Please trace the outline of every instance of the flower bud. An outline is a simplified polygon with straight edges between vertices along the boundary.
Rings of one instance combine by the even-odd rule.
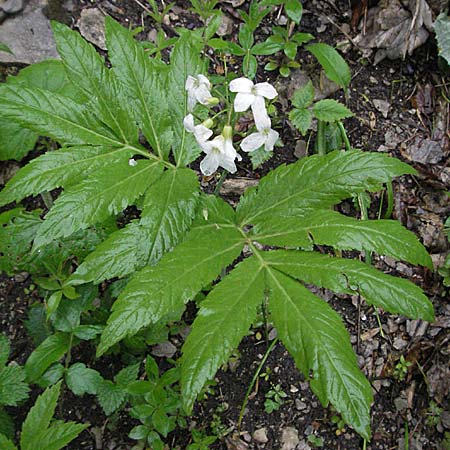
[[[214,126],[214,121],[210,118],[206,119],[204,122],[203,121],[201,125],[202,125],[207,128],[210,129]]]
[[[216,97],[211,97],[207,99],[207,102],[208,106],[214,106],[218,104],[219,104],[219,99]]]
[[[233,135],[233,130],[231,126],[227,125],[223,127],[222,135],[226,141],[227,140],[232,141]]]

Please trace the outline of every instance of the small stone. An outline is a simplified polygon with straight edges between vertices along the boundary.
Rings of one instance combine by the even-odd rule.
[[[275,327],[271,329],[268,335],[268,339],[271,341],[277,337],[277,330]]]
[[[291,427],[287,427],[283,429],[282,434],[281,440],[282,446],[281,450],[294,450],[299,443],[300,442],[298,434],[298,432],[295,428]]]
[[[7,0],[6,2],[0,5],[0,9],[4,11],[6,14],[10,15],[15,14],[19,12],[23,9],[23,0]]]
[[[283,26],[287,24],[287,17],[283,15],[282,15],[278,18],[277,23],[278,25]]]
[[[401,350],[405,348],[408,344],[407,341],[406,341],[400,337],[396,337],[393,343],[393,347],[397,350]]]
[[[89,8],[81,11],[81,15],[77,25],[79,29],[81,34],[85,39],[94,44],[101,49],[106,50],[105,35],[105,17],[101,11],[97,8]]]
[[[299,391],[299,390],[296,386],[292,385],[290,387],[290,391],[291,393],[295,393]]]
[[[177,349],[170,341],[166,341],[158,344],[154,346],[151,352],[152,355],[159,357],[164,357],[169,358],[173,357],[177,350]]]
[[[216,32],[217,35],[222,37],[223,36],[230,35],[233,31],[233,27],[234,23],[232,19],[225,15],[222,15],[222,20],[220,25],[217,31]]]
[[[436,164],[440,162],[445,156],[442,148],[439,142],[437,141],[426,138],[417,137],[413,143],[405,150],[406,156],[408,156],[412,161],[417,162],[424,164]]]
[[[157,38],[157,30],[154,28],[150,30],[147,35],[147,40],[155,44],[156,44]]]
[[[294,155],[296,158],[301,159],[305,157],[307,153],[307,144],[305,140],[298,140],[295,146]]]
[[[369,78],[370,83],[374,84],[374,85],[378,84],[378,80],[375,77],[371,76]]]
[[[386,118],[388,117],[388,113],[390,108],[390,103],[384,100],[376,99],[375,99],[372,101],[376,109],[380,112],[381,112],[383,117]]]
[[[251,433],[245,432],[243,432],[242,437],[244,441],[249,443],[250,441],[251,443],[252,438],[250,434]]]
[[[448,411],[443,411],[441,414],[440,418],[442,426],[445,428],[450,430],[450,412]]]
[[[260,428],[253,433],[253,438],[256,442],[261,443],[267,443],[268,441],[267,432],[266,428]]]
[[[307,404],[299,399],[295,399],[295,406],[297,410],[301,411],[306,409],[307,408]]]
[[[408,407],[408,403],[407,399],[401,397],[397,397],[399,398],[394,399],[394,403],[397,411],[400,412],[407,409]]]

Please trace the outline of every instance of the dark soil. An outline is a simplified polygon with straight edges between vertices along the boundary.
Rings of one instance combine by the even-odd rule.
[[[374,258],[374,264],[387,273],[408,278],[423,288],[435,305],[436,321],[430,324],[379,313],[358,298],[334,295],[327,291],[318,293],[339,312],[349,332],[361,367],[371,382],[375,392],[372,419],[373,440],[365,447],[370,450],[411,449],[449,449],[442,444],[450,410],[449,386],[450,322],[449,292],[442,286],[442,279],[431,271],[396,262],[388,258]],[[443,133],[448,135],[449,104],[442,101],[441,91],[448,95],[449,81],[438,70],[435,42],[431,39],[404,61],[385,60],[375,66],[351,46],[345,56],[352,69],[353,77],[347,99],[339,92],[334,97],[345,102],[355,115],[346,125],[352,146],[369,151],[384,151],[411,163],[418,171],[418,175],[401,177],[394,182],[394,217],[419,236],[437,263],[449,249],[443,233],[443,223],[450,214],[450,205],[445,191],[449,191],[448,144],[444,159],[435,164],[414,162],[408,148],[416,139],[432,137],[440,114],[447,114]],[[283,447],[282,433],[289,427],[297,430],[299,441],[297,449],[313,448],[311,436],[321,438],[325,449],[357,450],[363,448],[363,440],[348,427],[340,428],[332,422],[334,414],[331,408],[320,405],[280,342],[270,354],[249,400],[239,430],[237,423],[246,392],[266,350],[265,327],[257,327],[243,340],[233,361],[220,371],[205,400],[197,404],[188,425],[221,436],[211,449],[276,449],[296,447]],[[135,442],[126,437],[135,423],[126,410],[108,419],[92,396],[76,397],[67,388],[63,393],[58,411],[58,418],[91,423],[90,427],[66,448],[75,450],[112,449],[130,449]],[[41,300],[36,289],[30,289],[31,279],[26,273],[13,277],[1,276],[0,281],[0,330],[12,340],[12,360],[23,365],[34,346],[24,327],[28,308]],[[302,31],[311,32],[320,40],[333,44],[345,38],[338,27],[350,25],[351,13],[347,0],[334,2],[304,1],[305,14],[301,24]],[[303,138],[286,120],[287,100],[280,100],[278,129],[283,137],[284,147],[276,149],[275,157],[253,172],[247,159],[233,176],[259,178],[278,165],[296,161],[296,144]],[[154,24],[136,0],[105,1],[94,4],[127,26],[144,26],[144,31],[138,37],[145,39]],[[106,378],[111,379],[124,364],[117,356],[94,360],[95,349],[87,344],[72,355],[72,361],[84,362],[97,369]],[[171,13],[164,29],[169,34],[178,26],[194,28],[200,25],[199,19],[187,9],[189,1],[176,1],[176,12]],[[49,14],[71,24],[75,23],[82,10],[94,6],[90,1],[77,1],[70,12],[63,10],[58,2],[52,2]],[[265,394],[278,384],[287,395],[278,411],[267,413],[264,408]],[[35,389],[23,406],[9,409],[18,428],[41,390]],[[191,435],[185,430],[177,430],[167,440],[170,449],[186,449]],[[395,379],[394,369],[401,355],[412,363],[403,379]],[[312,74],[318,71],[316,63],[305,51],[299,56],[303,69]],[[430,405],[434,400],[443,410],[442,420],[430,425]],[[229,4],[222,4],[223,10],[234,22],[234,37],[240,22]],[[278,86],[292,86],[293,77],[284,79],[271,72],[270,77]],[[376,108],[374,99],[389,102],[389,109],[385,116]],[[370,216],[377,217],[381,197],[374,194]],[[332,18],[337,26],[328,23],[325,31],[318,33],[317,28],[325,16]],[[257,442],[253,434],[263,428],[266,432],[268,443]],[[203,180],[205,191],[213,191],[217,180]],[[351,201],[341,205],[344,213],[354,213]],[[266,18],[263,29],[277,20],[275,14]],[[179,350],[182,339],[172,336]],[[409,431],[409,447],[403,442]],[[237,195],[231,195],[230,202],[236,201]],[[262,70],[259,79],[267,78]],[[312,142],[307,152],[312,153]]]

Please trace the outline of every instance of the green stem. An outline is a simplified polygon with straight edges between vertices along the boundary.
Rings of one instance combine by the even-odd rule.
[[[214,191],[214,195],[217,196],[221,195],[220,194],[220,191],[228,173],[228,171],[227,170],[223,170],[220,177],[219,181],[218,181]]]
[[[48,191],[45,191],[40,194],[43,201],[47,209],[52,209],[51,208],[53,205],[53,199],[51,195]]]
[[[367,208],[363,199],[363,194],[358,194],[358,201],[361,213],[361,220],[366,221],[364,220],[368,220],[368,213]],[[372,255],[370,251],[365,250],[365,262],[369,265],[373,264],[372,263]]]
[[[250,394],[252,390],[267,359],[269,355],[278,341],[276,337],[266,351],[256,371],[246,392],[243,404],[242,404],[237,425],[238,430],[240,430],[241,425],[245,409],[248,403]]]
[[[384,332],[382,326],[379,314],[377,309],[375,307],[375,313],[376,317],[380,332],[380,334],[384,339],[385,337]]]
[[[325,122],[320,120],[318,120],[317,131],[317,150],[318,154],[322,156],[326,155],[325,134]]]
[[[341,133],[341,135],[343,139],[345,144],[345,148],[347,151],[351,150],[351,145],[348,137],[344,126],[341,121],[338,121],[337,123]]]
[[[386,183],[387,195],[387,207],[386,211],[383,218],[387,219],[391,218],[393,210],[394,202],[394,197],[392,181],[390,181]]]

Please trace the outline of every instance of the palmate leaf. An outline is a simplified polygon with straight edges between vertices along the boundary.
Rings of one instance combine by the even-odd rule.
[[[143,268],[130,281],[113,306],[111,315],[104,331],[97,351],[100,355],[117,342],[125,337],[134,335],[141,329],[164,318],[168,320],[178,318],[188,300],[193,298],[205,285],[215,279],[224,267],[231,263],[240,253],[244,244],[243,237],[234,224],[234,212],[225,202],[216,198],[207,197],[200,207],[201,212],[184,241],[171,252],[164,255],[156,266]]]
[[[366,439],[370,439],[370,405],[373,400],[371,386],[358,367],[355,355],[349,341],[349,336],[339,316],[324,302],[303,286],[277,270],[268,269],[267,280],[270,291],[269,308],[280,338],[307,379],[312,371],[311,387],[325,407],[330,401],[347,423],[351,423],[354,429]]]
[[[196,209],[199,188],[196,173],[188,169],[167,170],[157,183],[148,189],[144,203],[140,222],[132,222],[125,227],[113,233],[88,256],[71,277],[71,284],[77,284],[92,281],[96,283],[115,277],[122,277],[148,264],[153,265],[160,259],[163,254],[177,244],[192,222]]]
[[[0,448],[2,448],[2,450],[17,450],[17,448],[13,443],[13,442],[8,439],[5,435],[1,434],[0,435]]]
[[[25,129],[16,123],[2,118],[0,112],[0,161],[3,161],[13,159],[20,161],[27,153],[33,149],[36,143],[38,136],[32,131]]]
[[[0,405],[17,406],[18,403],[28,397],[29,387],[24,381],[25,379],[25,373],[22,367],[15,365],[10,365],[0,369]]]
[[[281,215],[303,215],[305,208],[325,209],[332,206],[356,193],[367,191],[374,191],[380,188],[382,183],[387,181],[396,176],[415,173],[414,169],[398,160],[379,153],[367,153],[356,150],[345,152],[335,151],[323,156],[316,155],[299,161],[288,166],[282,166],[274,170],[264,177],[256,188],[250,189],[242,197],[237,209],[238,222],[242,224],[258,224],[274,214]]]
[[[315,103],[313,107],[312,106],[312,111],[317,119],[322,121],[331,122],[339,121],[349,117],[354,116],[352,112],[342,104],[332,99],[324,99]]]
[[[189,335],[183,347],[181,382],[183,389],[183,400],[186,411],[190,411],[197,396],[207,381],[213,378],[219,367],[226,362],[232,352],[238,345],[242,338],[248,331],[256,315],[257,308],[263,301],[265,285],[263,268],[258,260],[252,257],[238,264],[231,274],[217,285],[202,304]]]
[[[311,248],[313,244],[322,245],[328,245],[341,250],[373,251],[381,255],[387,255],[402,260],[432,268],[432,261],[426,250],[419,242],[414,234],[402,226],[398,221],[390,220],[372,220],[364,221],[351,218],[330,210],[313,210],[305,212],[304,217],[282,217],[274,216],[258,223],[253,230],[255,234],[254,239],[263,244],[273,246],[281,246]]]
[[[306,252],[287,250],[278,250],[264,254],[265,261],[272,266],[294,278],[317,286],[326,288],[338,293],[359,294],[369,303],[380,307],[392,313],[398,313],[414,319],[421,318],[425,320],[432,321],[434,317],[432,304],[423,293],[421,289],[408,280],[387,275],[364,263],[354,260],[338,258],[313,252]]]
[[[77,147],[64,148],[46,153],[36,158],[19,170],[0,193],[0,205],[4,205],[14,201],[18,201],[29,195],[36,195],[44,191],[48,191],[58,187],[65,187],[78,182],[90,173],[108,165],[118,162],[126,163],[135,154],[130,148],[97,146],[81,146]]]
[[[66,237],[81,229],[105,220],[112,215],[117,214],[134,201],[139,195],[143,194],[147,187],[158,178],[163,168],[157,161],[139,160],[136,165],[130,165],[126,162],[119,162],[102,169],[75,186],[69,188],[55,201],[54,205],[46,216],[44,221],[38,232],[34,242],[35,249],[43,246],[60,237]]]

